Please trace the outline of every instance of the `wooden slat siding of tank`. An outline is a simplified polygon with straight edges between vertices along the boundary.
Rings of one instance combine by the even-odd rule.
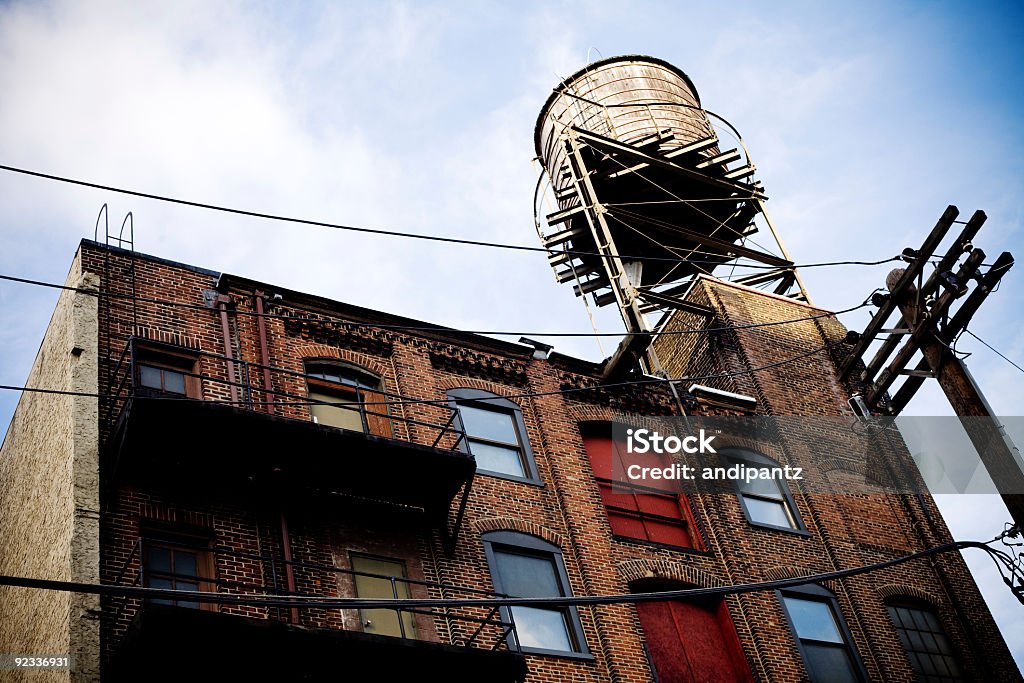
[[[612,119],[610,139],[643,137],[644,132],[654,135],[667,127],[681,142],[701,140],[714,132],[703,112],[690,107],[698,107],[696,96],[688,83],[673,71],[658,65],[638,61],[607,64],[580,75],[550,103],[540,130],[540,138],[549,173],[563,164],[565,151],[557,142],[561,126],[587,122],[580,128],[605,130],[608,118]],[[675,106],[661,105],[646,106],[637,100],[679,102]],[[557,189],[564,188],[569,181],[559,178],[552,181]]]
[[[704,116],[689,108],[698,106],[696,100],[688,90],[670,81],[658,79],[662,87],[647,86],[620,88],[622,82],[631,80],[630,78],[610,80],[603,88],[608,94],[591,91],[576,93],[578,97],[582,97],[597,103],[591,104],[581,101],[579,107],[608,108],[617,128],[619,119],[635,108],[643,109],[642,101],[677,101],[682,105],[681,110],[694,112],[693,116],[681,118],[694,130],[707,130],[707,125],[694,125],[695,121],[704,124]],[[565,112],[571,112],[575,115],[578,110],[571,105],[567,105],[560,114],[553,117],[565,124]],[[562,100],[572,100],[577,99],[563,94]],[[617,107],[624,104],[631,106]],[[550,109],[554,114],[554,106]]]
[[[382,393],[362,388],[361,392],[365,403],[370,404],[365,406],[365,415],[369,434],[391,438],[393,434],[391,420],[389,416],[389,407],[386,403],[386,397]]]

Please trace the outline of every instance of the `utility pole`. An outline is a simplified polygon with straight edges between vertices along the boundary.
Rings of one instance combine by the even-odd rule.
[[[983,275],[985,253],[971,244],[987,216],[981,211],[975,213],[927,280],[922,282],[924,266],[959,214],[951,205],[920,248],[905,253],[911,264],[905,269],[892,270],[886,279],[889,295],[875,295],[873,301],[880,307],[856,343],[854,351],[842,367],[842,376],[847,378],[877,334],[887,333],[888,337],[860,374],[860,380],[869,386],[863,398],[869,410],[879,410],[890,415],[899,414],[927,378],[935,378],[944,392],[1002,497],[1016,526],[1024,529],[1024,463],[964,363],[949,347],[1014,262],[1011,253],[1003,252]],[[888,397],[888,390],[899,376],[908,377],[893,398]],[[902,315],[895,328],[883,329],[885,322],[897,309]],[[970,291],[970,295],[954,314],[950,315],[951,305]],[[914,369],[908,370],[907,365],[919,351],[923,357]],[[967,257],[954,274],[952,269],[965,253]],[[972,281],[977,283],[972,292],[968,284]],[[904,345],[893,355],[902,338]],[[888,361],[888,366],[880,373],[881,366]]]
[[[1024,529],[1024,463],[962,360],[943,344],[938,342],[938,332],[934,320],[924,317],[914,288],[909,288],[897,303],[905,319],[921,321],[914,336],[928,366],[944,392],[1002,497],[1016,525]],[[886,285],[897,280],[902,270],[891,271]]]

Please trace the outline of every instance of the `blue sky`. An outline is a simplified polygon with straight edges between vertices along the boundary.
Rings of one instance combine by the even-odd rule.
[[[145,2],[4,2],[0,12],[0,163],[192,199],[339,223],[534,245],[532,128],[539,109],[554,83],[593,59],[627,53],[647,53],[675,63],[692,77],[705,106],[727,118],[742,132],[767,190],[772,215],[797,262],[882,258],[919,243],[948,203],[990,215],[977,243],[993,256],[1004,249],[1024,255],[1020,191],[1024,175],[1022,6],[1018,3],[736,3],[592,2],[169,3]],[[107,201],[114,221],[134,211],[138,250],[463,329],[589,330],[584,309],[567,288],[558,286],[541,255],[423,244],[219,215],[0,173],[0,273],[62,282],[78,240],[92,234],[96,212]],[[23,383],[56,298],[52,291],[0,283],[0,384]],[[1015,268],[970,328],[1017,362],[1024,360],[1024,266]],[[882,283],[889,267],[808,269],[803,274],[818,305],[848,308]],[[1022,375],[969,337],[959,345],[997,412],[1020,415]],[[1002,526],[998,499],[958,496],[941,501],[951,528],[959,538],[992,537]],[[1024,661],[1023,612],[981,558],[968,557],[1019,661]],[[950,414],[942,394],[929,386],[907,410],[915,415]],[[557,350],[594,359],[601,355],[591,339],[556,339]],[[616,313],[603,309],[597,319],[603,332],[620,329]],[[17,396],[0,394],[0,424],[7,424]],[[866,311],[843,318],[852,329],[864,326]]]

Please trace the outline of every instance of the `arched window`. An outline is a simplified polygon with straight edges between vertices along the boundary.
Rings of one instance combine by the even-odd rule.
[[[585,423],[581,428],[585,449],[598,485],[613,535],[620,537],[679,547],[701,549],[702,543],[691,515],[687,496],[664,490],[657,490],[635,484],[615,475],[626,471],[622,455],[612,436],[611,423]],[[665,463],[657,462],[658,467],[669,464],[671,456],[664,454]]]
[[[700,600],[650,601],[637,603],[636,607],[643,631],[648,655],[658,683],[687,683],[692,681],[732,683],[749,682],[753,680],[738,637],[724,601],[720,599]],[[637,593],[684,589],[691,586],[661,580],[643,580],[630,585],[632,592]]]
[[[572,595],[560,548],[535,536],[509,531],[499,531],[483,534],[485,550],[495,590],[512,597],[568,597]],[[517,606],[503,609],[504,618],[511,618],[515,625],[514,644],[526,652],[572,656],[589,656],[576,607],[547,607]]]
[[[474,456],[478,470],[483,473],[523,481],[539,482],[540,478],[528,440],[521,408],[513,402],[490,392],[474,389],[463,388],[448,390],[450,406],[458,412],[458,425],[464,434],[459,447]]]
[[[738,495],[746,518],[752,524],[773,528],[801,531],[805,529],[785,479],[755,479],[748,482],[744,479],[735,480]],[[745,449],[721,449],[719,454],[731,464],[742,464],[752,467],[761,467],[776,468],[780,466],[778,462],[761,454]]]
[[[810,683],[863,683],[868,678],[852,645],[852,639],[833,594],[821,586],[808,584],[778,592],[789,625],[800,650]]]
[[[358,368],[320,361],[312,361],[306,363],[306,374],[311,418],[315,422],[337,428],[390,437],[392,432],[385,396],[380,390],[381,384],[380,379]]]
[[[960,668],[949,640],[934,610],[926,602],[904,597],[887,600],[886,606],[911,665],[920,680],[926,683],[953,683],[963,680]]]

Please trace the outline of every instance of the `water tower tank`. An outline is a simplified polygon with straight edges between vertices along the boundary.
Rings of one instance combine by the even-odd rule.
[[[549,205],[541,208],[551,229],[541,235],[559,282],[572,283],[577,296],[592,294],[598,305],[617,303],[623,307],[631,285],[641,293],[641,312],[672,308],[670,299],[683,291],[695,274],[709,274],[724,263],[744,261],[758,268],[779,268],[784,281],[775,288],[783,292],[794,280],[783,272],[793,264],[782,254],[751,246],[748,241],[758,228],[754,218],[763,211],[761,183],[752,179],[755,170],[736,134],[736,148],[725,151],[689,77],[675,66],[656,58],[629,54],[592,63],[559,83],[543,106],[535,128],[535,146],[549,183]],[[593,254],[610,252],[624,256],[620,264]],[[759,270],[753,275],[776,286]]]
[[[700,104],[696,90],[686,73],[659,59],[643,56],[623,56],[603,60],[589,65],[564,81],[556,87],[542,109],[535,131],[535,144],[538,157],[543,159],[551,178],[556,181],[561,177],[557,172],[565,163],[565,150],[557,139],[567,126],[576,126],[624,143],[635,143],[656,138],[672,136],[679,146],[705,139],[713,135],[712,127]]]

